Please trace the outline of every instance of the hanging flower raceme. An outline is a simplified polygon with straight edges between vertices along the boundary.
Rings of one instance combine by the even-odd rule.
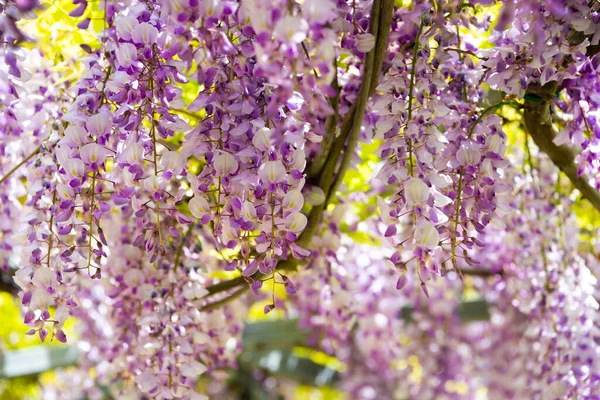
[[[494,217],[498,206],[507,208],[500,199],[507,190],[501,183],[498,172],[506,163],[503,159],[506,146],[499,118],[485,115],[488,111],[480,111],[476,103],[482,99],[477,83],[483,75],[476,68],[466,69],[465,65],[475,66],[473,60],[462,57],[460,52],[450,51],[451,46],[462,43],[460,36],[438,34],[432,37],[439,44],[435,51],[431,49],[426,31],[436,32],[427,28],[429,17],[412,13],[402,20],[403,28],[412,34],[412,45],[398,49],[389,73],[379,87],[382,93],[375,103],[374,110],[377,114],[375,138],[384,140],[379,153],[387,160],[377,176],[378,180],[387,185],[396,185],[398,192],[388,199],[379,198],[378,204],[382,221],[385,225],[384,236],[389,237],[397,252],[391,260],[400,267],[399,288],[407,283],[406,268],[415,274],[427,295],[426,282],[432,274],[444,274],[449,264],[456,268],[458,258],[462,258],[467,250],[482,243],[476,238]]]
[[[522,180],[518,191],[519,201],[529,205],[503,221],[507,224],[502,231],[494,230],[484,239],[490,251],[477,255],[478,260],[503,273],[503,290],[494,294],[500,312],[505,315],[499,328],[519,337],[519,343],[511,352],[510,361],[499,359],[494,368],[509,368],[507,364],[513,364],[516,357],[523,359],[522,367],[528,371],[526,379],[517,379],[512,389],[513,396],[560,398],[572,396],[585,396],[597,391],[600,380],[594,373],[600,360],[600,351],[597,340],[600,334],[597,328],[597,312],[599,305],[595,297],[597,281],[592,273],[598,261],[591,258],[586,259],[579,254],[575,222],[565,211],[570,201],[556,194],[552,187],[544,184],[556,180],[556,169],[543,159],[539,166],[539,172],[532,183]],[[497,385],[498,395],[502,396],[503,385]],[[513,373],[523,376],[522,370],[518,372],[511,368]],[[490,378],[495,381],[499,378],[491,374]]]
[[[259,309],[298,317],[300,328],[309,329],[309,345],[335,356],[343,364],[340,386],[357,398],[465,398],[486,390],[491,398],[592,398],[600,385],[597,319],[596,258],[579,248],[571,192],[567,193],[554,168],[527,146],[527,156],[509,147],[523,126],[539,145],[532,121],[547,130],[547,145],[567,149],[572,165],[558,165],[579,188],[600,188],[598,90],[599,5],[585,0],[500,2],[288,0],[156,0],[87,2],[76,0],[68,18],[81,18],[78,29],[99,29],[96,45],[81,45],[80,59],[64,61],[78,76],[54,70],[40,52],[16,46],[26,38],[16,21],[35,14],[38,1],[0,1],[0,269],[14,272],[29,334],[66,343],[65,322],[70,314],[78,319],[83,368],[95,367],[95,378],[76,378],[83,397],[101,396],[98,386],[122,382],[121,397],[202,399],[196,381],[207,374],[218,384],[223,369],[239,369],[243,324],[253,299],[272,299]],[[463,307],[473,301],[486,304],[486,315],[468,320]],[[276,285],[284,285],[286,298],[276,298]],[[529,175],[515,170],[523,164]]]

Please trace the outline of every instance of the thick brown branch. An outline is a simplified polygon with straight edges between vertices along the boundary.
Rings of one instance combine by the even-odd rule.
[[[206,287],[209,293],[204,297],[208,297],[216,293],[220,293],[237,287],[242,285],[246,283],[246,278],[242,276],[234,278],[214,284]],[[297,259],[291,259],[289,260],[280,260],[277,265],[277,269],[280,271],[291,271],[296,269],[297,263]],[[252,278],[254,280],[258,280],[264,278],[265,276],[257,272]]]
[[[13,278],[14,270],[10,269],[8,273],[4,271],[0,270],[0,292],[4,292],[12,294],[17,295],[20,290],[19,286],[14,282]]]
[[[335,72],[332,84],[333,89],[336,91],[336,95],[328,100],[335,113],[327,117],[324,127],[326,134],[321,143],[320,144],[320,152],[311,160],[310,160],[306,168],[307,178],[312,181],[319,176],[325,163],[331,147],[334,141],[338,122],[338,117],[339,97],[341,89],[337,77],[337,63],[334,59],[332,67],[334,68]]]
[[[325,208],[335,194],[342,181],[349,166],[356,147],[358,143],[368,100],[376,89],[383,63],[384,56],[386,52],[388,42],[388,38],[394,6],[392,1],[384,0],[381,4],[381,9],[378,13],[374,10],[375,16],[379,18],[379,22],[374,25],[373,33],[376,38],[376,42],[374,50],[368,53],[365,65],[365,70],[357,102],[357,108],[352,120],[348,141],[344,155],[336,176],[330,185],[325,206]],[[378,2],[374,2],[374,7],[378,6]]]
[[[460,271],[461,274],[467,276],[486,277],[490,277],[498,275],[503,275],[504,273],[502,270],[498,271],[493,271],[489,269],[471,268],[461,268]]]
[[[557,82],[553,81],[548,83],[542,87],[538,85],[531,85],[528,89],[528,94],[542,100],[539,103],[530,101],[526,101],[525,106],[524,117],[525,125],[529,133],[540,150],[547,154],[554,164],[570,179],[573,184],[582,194],[596,209],[600,210],[600,193],[589,184],[586,176],[578,176],[577,170],[577,166],[575,162],[576,153],[574,149],[566,145],[556,145],[553,141],[556,135],[552,125],[552,121],[550,115],[550,106],[556,92],[558,86]]]

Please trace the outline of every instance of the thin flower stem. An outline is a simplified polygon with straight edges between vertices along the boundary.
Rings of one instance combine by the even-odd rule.
[[[276,303],[275,298],[275,291],[276,283],[277,283],[275,279],[275,271],[273,271],[271,279],[273,280],[272,289],[272,304],[274,308]]]
[[[216,309],[236,299],[241,296],[249,290],[249,286],[246,285],[241,287],[230,295],[220,300],[206,305],[200,308],[200,311],[208,311]]]
[[[408,110],[406,125],[407,127],[412,117],[414,90],[415,82],[416,68],[419,45],[420,36],[421,36],[424,24],[424,20],[422,17],[421,19],[414,46],[413,51],[409,89]],[[409,151],[409,171],[411,176],[413,176],[413,155],[412,140],[409,138],[407,138],[407,142]]]
[[[156,147],[155,124],[154,117],[152,114],[152,122],[151,135],[153,143],[154,172],[156,178],[158,176],[157,157]],[[159,240],[159,246],[162,246],[162,235],[161,231],[160,212],[160,200],[156,200],[156,215],[157,229]]]
[[[41,151],[43,145],[40,145],[31,153],[24,159],[9,171],[6,175],[1,178],[0,179],[0,185],[6,180],[16,171],[27,162]]]
[[[181,255],[182,255],[183,249],[183,248],[193,229],[194,225],[194,223],[190,223],[190,224],[179,245],[176,252],[176,255],[174,263],[174,269],[173,267],[174,272],[176,272],[178,268]]]
[[[201,117],[201,116],[187,110],[183,109],[173,109],[172,111],[176,113],[182,114],[189,117],[194,119],[198,121],[200,121],[204,120],[204,117]]]
[[[154,109],[152,106],[152,100],[154,97],[154,85],[153,72],[154,74],[153,64],[154,58],[150,65],[149,73],[150,99],[150,106],[152,107],[150,115],[151,121],[151,135],[153,147],[153,154],[154,174],[157,179],[158,177],[157,149],[156,130],[156,122],[154,118]],[[161,247],[163,243],[161,228],[160,213],[160,200],[156,200],[156,216],[157,230],[159,241],[159,247]],[[152,50],[154,56],[154,47]]]
[[[52,250],[53,240],[53,225],[54,215],[51,211],[50,221],[49,222],[49,226],[50,234],[48,242],[48,254],[47,267],[50,268],[50,263],[51,259],[50,255]],[[56,189],[54,189],[53,193],[52,206],[54,206],[56,202]]]
[[[463,174],[463,170],[461,166],[459,173],[459,180],[458,185],[456,206],[454,226],[454,232],[452,238],[452,262],[456,270],[456,247],[458,231],[459,220],[461,203],[462,196]]]
[[[479,123],[485,116],[501,106],[511,104],[508,102],[504,102],[504,101],[488,107],[484,109],[475,122],[474,122],[469,131],[468,137],[471,138],[475,128]]]
[[[91,186],[90,184],[91,198],[90,206],[89,231],[88,249],[87,270],[89,276],[92,256],[93,252],[92,247],[92,239],[98,240],[93,237],[93,217],[95,205],[95,190],[96,178],[98,174],[97,170],[93,172]],[[112,71],[112,66],[109,66],[104,77],[102,90],[99,105],[99,107],[102,107],[106,101],[106,97],[105,93],[106,85]],[[97,144],[97,137],[95,141]]]
[[[276,229],[275,220],[274,215],[275,217],[275,206],[273,193],[270,194],[271,206],[271,245],[272,257],[276,256],[275,255],[275,233]]]
[[[412,116],[412,103],[414,94],[415,78],[416,70],[417,58],[419,47],[419,41],[423,29],[424,23],[423,17],[420,22],[419,28],[415,40],[413,51],[413,55],[411,67],[410,83],[409,88],[408,111],[407,122],[411,120]]]
[[[92,242],[93,216],[95,204],[94,205],[95,199],[95,193],[96,171],[92,177],[91,190],[90,216],[89,223],[89,238],[88,245],[89,249],[88,254],[87,267],[88,275],[90,274],[90,270],[92,254],[93,253],[92,248]]]
[[[458,48],[453,48],[449,47],[442,50],[447,51],[445,52],[452,51],[461,54],[467,54],[477,58],[481,60],[487,61],[489,59],[486,57],[481,57],[472,51],[462,49]]]
[[[229,280],[220,282],[213,285],[207,286],[206,288],[208,292],[208,296],[218,293],[220,293],[239,286],[244,284],[246,281],[243,276],[238,276],[240,277],[233,278]]]
[[[454,226],[452,240],[452,255],[451,259],[455,269],[457,269],[456,264],[456,254],[457,240],[460,211],[462,197],[463,175],[463,168],[461,167],[459,171],[459,179],[458,183],[456,205]],[[468,137],[471,138],[475,128],[477,125],[485,116],[503,105],[508,104],[507,102],[501,102],[492,106],[485,108],[476,121],[474,122],[469,131]]]
[[[308,50],[306,46],[306,41],[302,41],[301,44],[301,46],[308,60],[310,61],[310,56]],[[313,68],[312,71],[316,79],[317,78],[318,80],[319,76],[315,68]]]
[[[106,73],[103,81],[103,85],[101,95],[100,101],[99,102],[101,107],[105,102],[106,100],[105,88],[106,89],[107,82],[109,78],[112,71],[112,66],[109,66]]]
[[[461,92],[463,102],[467,102],[467,88],[466,81],[463,74],[462,79],[462,94]],[[460,31],[458,24],[456,27],[457,42],[459,50],[461,46],[461,42]],[[462,51],[458,51],[459,60],[461,61],[461,64],[464,64],[464,59]]]

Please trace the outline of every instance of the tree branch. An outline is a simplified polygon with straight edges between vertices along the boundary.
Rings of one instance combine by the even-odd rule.
[[[600,210],[600,193],[589,184],[586,176],[578,176],[577,170],[577,166],[575,162],[576,152],[570,147],[566,145],[556,145],[553,141],[557,133],[553,130],[550,112],[550,106],[559,84],[555,81],[551,81],[542,87],[538,84],[530,85],[527,94],[541,100],[540,102],[526,101],[525,106],[524,117],[525,125],[529,133],[540,150],[547,154],[552,161],[570,180],[573,184],[582,194],[596,209]]]
[[[24,159],[9,171],[6,175],[1,178],[0,179],[0,185],[16,171],[23,165],[40,152],[43,146],[44,145],[40,145],[31,153]]]
[[[466,276],[487,277],[492,277],[498,275],[503,276],[501,275],[505,275],[503,270],[495,271],[490,269],[468,268],[461,268],[460,270],[461,274]]]
[[[10,269],[8,273],[0,269],[0,292],[4,292],[9,293],[13,295],[17,295],[21,288],[14,282],[13,276],[15,271]]]
[[[200,308],[200,311],[208,311],[213,310],[234,300],[244,294],[249,290],[249,286],[246,285],[241,287],[226,297],[220,300],[207,304]]]
[[[334,59],[332,64],[335,72],[332,84],[333,89],[336,91],[336,95],[329,99],[329,103],[334,110],[333,114],[328,116],[325,122],[325,129],[326,135],[320,144],[320,151],[315,157],[311,159],[306,168],[306,173],[309,181],[311,181],[318,177],[325,163],[331,147],[335,138],[335,135],[338,122],[339,102],[340,88],[337,76],[337,61]]]
[[[346,172],[348,169],[356,147],[358,143],[368,100],[376,89],[383,63],[384,56],[386,52],[394,5],[393,1],[388,0],[384,0],[381,5],[381,10],[373,10],[374,17],[378,19],[378,23],[373,24],[372,33],[376,38],[374,49],[367,54],[362,82],[357,101],[357,107],[356,112],[353,116],[348,141],[344,155],[336,176],[329,188],[329,192],[325,204],[326,207],[342,182]],[[376,1],[373,6],[374,8],[380,4]]]

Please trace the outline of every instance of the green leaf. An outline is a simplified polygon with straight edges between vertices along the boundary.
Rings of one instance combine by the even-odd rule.
[[[468,322],[490,320],[489,304],[483,300],[477,300],[475,301],[465,301],[459,304],[457,312],[461,322],[467,323]],[[409,323],[414,321],[413,315],[414,311],[414,306],[407,306],[402,308],[400,317],[406,322]]]
[[[74,347],[64,346],[59,347],[51,346],[42,345],[6,352],[0,355],[0,378],[7,378],[37,374],[49,370],[61,367],[71,366],[76,364],[79,354],[78,350]]]
[[[290,320],[269,320],[254,322],[247,324],[242,337],[244,350],[240,357],[240,361],[245,365],[255,368],[260,368],[268,371],[272,374],[284,377],[306,385],[315,386],[329,386],[339,378],[339,371],[317,362],[310,358],[293,354],[294,347],[306,345],[309,332],[298,327],[296,318]]]
[[[339,372],[329,367],[315,362],[308,358],[294,356],[290,350],[282,349],[280,350],[273,350],[266,352],[254,354],[251,364],[269,371],[273,374],[285,377],[293,380],[302,384],[314,386],[330,386],[339,379]]]
[[[269,348],[292,347],[306,344],[308,336],[308,331],[298,328],[296,319],[290,320],[267,320],[247,323],[243,333],[242,341],[245,349],[260,349]]]
[[[490,319],[489,305],[486,301],[482,300],[474,301],[462,302],[459,306],[458,310],[458,315],[462,322],[466,322],[486,320]]]

